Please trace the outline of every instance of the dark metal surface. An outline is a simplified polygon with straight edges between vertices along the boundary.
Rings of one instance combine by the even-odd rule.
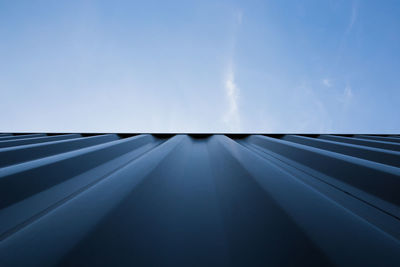
[[[0,134],[0,266],[233,266],[325,266],[329,265],[352,266],[400,266],[400,136],[386,136],[282,135],[276,136],[250,135],[131,135],[103,134],[99,135],[63,134],[56,135],[36,134],[22,135]]]

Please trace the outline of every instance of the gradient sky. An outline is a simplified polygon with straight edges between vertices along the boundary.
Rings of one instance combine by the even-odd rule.
[[[79,132],[260,132],[277,133],[288,132],[353,133],[400,133],[400,0],[329,0],[291,1],[287,0],[237,1],[204,0],[200,1],[72,1],[19,1],[0,0],[0,131]]]

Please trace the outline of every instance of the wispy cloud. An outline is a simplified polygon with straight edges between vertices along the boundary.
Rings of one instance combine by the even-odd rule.
[[[353,99],[354,98],[354,94],[351,86],[347,84],[342,93],[339,99],[339,101],[343,104],[344,108],[347,108]]]
[[[233,63],[230,63],[227,68],[225,75],[224,85],[225,87],[225,91],[228,103],[228,109],[224,116],[224,121],[228,124],[232,130],[239,130],[240,126],[240,119],[238,107],[239,89],[235,82],[235,75]]]
[[[351,12],[350,17],[346,28],[339,44],[337,57],[336,60],[336,64],[342,59],[342,55],[345,48],[346,41],[353,29],[357,21],[359,6],[358,0],[354,0],[352,1]]]
[[[349,23],[346,29],[346,35],[350,33],[357,19],[358,13],[358,1],[356,0],[354,0],[352,4],[352,9]]]
[[[241,25],[242,23],[243,18],[243,14],[241,10],[238,10],[236,14],[237,24]]]
[[[332,87],[333,85],[332,81],[330,79],[326,78],[322,80],[323,85],[327,87]]]
[[[293,131],[308,132],[317,131],[323,133],[331,132],[332,128],[332,121],[329,114],[326,100],[320,97],[320,91],[315,89],[307,83],[302,83],[300,86],[293,88],[290,98],[288,98],[288,102],[291,107],[291,111],[289,116],[283,123],[293,128]]]
[[[350,101],[353,97],[353,93],[352,88],[348,85],[347,85],[344,90],[344,94],[343,94],[345,102],[346,101]]]
[[[234,58],[235,46],[237,34],[237,28],[242,24],[243,18],[243,14],[241,10],[234,11],[233,29],[230,44],[230,50],[228,56],[228,62],[225,69],[223,78],[224,84],[224,88],[226,97],[228,104],[227,109],[223,115],[223,120],[229,129],[233,131],[240,131],[241,127],[239,109],[239,88],[236,83],[235,78],[235,69]]]

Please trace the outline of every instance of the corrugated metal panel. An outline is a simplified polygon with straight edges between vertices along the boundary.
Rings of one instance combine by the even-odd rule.
[[[132,136],[112,134],[92,135],[70,134],[49,136],[44,134],[16,135],[0,133],[0,266],[43,266],[52,265],[75,266],[102,265],[153,266],[286,266],[301,265],[400,266],[400,260],[400,168],[400,138],[396,136],[340,136],[326,135],[316,136],[282,135],[278,137],[257,135],[238,136],[226,135],[184,135],[164,136],[147,134]]]

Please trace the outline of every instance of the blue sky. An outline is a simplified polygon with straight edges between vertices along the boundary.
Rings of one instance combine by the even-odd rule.
[[[291,1],[287,0],[239,1],[127,1],[22,1],[0,0],[0,131],[105,132],[247,132],[400,133],[400,0],[329,0]]]

